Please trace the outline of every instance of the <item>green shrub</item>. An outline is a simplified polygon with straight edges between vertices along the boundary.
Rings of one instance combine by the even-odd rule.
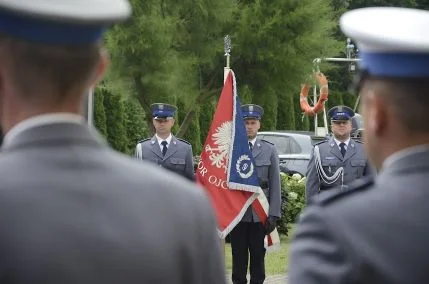
[[[291,176],[283,173],[281,173],[281,180],[282,202],[281,204],[282,216],[281,220],[277,222],[279,233],[287,234],[287,224],[295,223],[297,218],[305,206],[305,177],[301,177],[298,173]]]

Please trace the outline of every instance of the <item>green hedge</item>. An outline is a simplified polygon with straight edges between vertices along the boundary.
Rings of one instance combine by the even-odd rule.
[[[282,217],[278,224],[278,229],[279,233],[283,234],[287,234],[287,224],[295,223],[297,218],[305,206],[305,178],[298,174],[295,174],[291,176],[281,173],[282,193]]]

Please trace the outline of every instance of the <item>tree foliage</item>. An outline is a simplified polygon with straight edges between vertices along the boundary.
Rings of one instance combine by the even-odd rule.
[[[104,105],[106,112],[107,139],[110,146],[119,151],[125,153],[127,152],[127,137],[124,110],[124,106],[122,98],[119,94],[114,94],[103,91],[104,99]]]
[[[223,37],[228,33],[232,39],[231,66],[237,76],[238,92],[242,104],[255,103],[262,105],[265,109],[262,125],[264,130],[282,129],[301,130],[313,129],[314,122],[312,118],[302,116],[298,97],[301,83],[305,81],[313,70],[313,59],[321,57],[345,57],[346,38],[339,29],[338,18],[345,10],[371,6],[392,6],[429,8],[429,0],[275,0],[270,1],[256,0],[181,0],[146,1],[132,0],[133,16],[131,20],[115,27],[106,35],[106,45],[111,56],[112,65],[103,86],[105,90],[96,93],[95,104],[95,125],[107,136],[109,143],[119,150],[129,152],[133,149],[137,140],[153,134],[150,104],[157,102],[171,103],[179,107],[175,125],[173,129],[175,134],[190,141],[194,149],[194,153],[198,154],[206,138],[223,83],[223,69],[225,62],[223,47]],[[346,91],[354,74],[348,71],[348,64],[321,64],[321,71],[328,76],[330,92],[327,108],[343,103],[353,108],[357,98]]]
[[[348,2],[347,0],[349,10],[354,9],[366,7],[388,6],[391,7],[416,7],[417,5],[416,0],[349,0]]]
[[[253,95],[252,102],[262,105],[267,111],[263,118],[262,122],[266,130],[276,129],[280,117],[287,117],[291,122],[279,122],[282,125],[295,127],[295,111],[285,114],[284,101],[291,101],[292,96],[298,96],[300,85],[311,74],[313,66],[313,59],[321,57],[329,57],[338,54],[342,47],[341,43],[333,37],[336,30],[336,13],[328,1],[320,0],[282,1],[284,0],[268,1],[257,0],[240,2],[240,7],[237,18],[233,39],[235,43],[233,51],[234,58],[233,66],[241,81],[248,87]]]
[[[142,1],[132,0],[134,14],[132,20],[122,25],[116,27],[107,35],[107,45],[112,54],[113,67],[109,75],[111,89],[119,91],[126,89],[128,93],[138,98],[148,118],[147,125],[151,130],[150,109],[150,103],[160,102],[177,104],[177,98],[183,98],[185,108],[194,107],[193,100],[201,92],[200,75],[202,66],[212,66],[217,53],[221,51],[220,37],[223,23],[229,19],[228,11],[232,5],[232,1],[226,0],[212,1],[208,0],[158,1]]]
[[[148,136],[148,132],[146,127],[144,123],[145,119],[144,113],[141,106],[132,99],[125,99],[124,102],[124,107],[125,113],[124,113],[126,136],[127,140],[126,147],[126,153],[130,154],[134,154],[135,149],[137,142]]]
[[[415,1],[417,2],[416,8],[427,10],[429,10],[429,0],[419,0]]]
[[[97,129],[98,129],[99,133],[105,137],[107,137],[107,133],[106,116],[104,104],[104,96],[102,91],[100,87],[95,90],[94,97],[94,124]]]

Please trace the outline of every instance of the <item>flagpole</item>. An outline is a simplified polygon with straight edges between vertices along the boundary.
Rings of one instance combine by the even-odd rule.
[[[226,58],[226,64],[224,68],[224,86],[226,81],[226,80],[230,70],[231,70],[230,66],[230,62],[231,42],[231,37],[228,35],[227,34],[224,38],[224,55]],[[225,239],[221,238],[221,248],[223,248],[223,255],[225,261],[226,252],[225,254]]]
[[[226,35],[224,38],[224,50],[225,54],[224,55],[226,58],[226,65],[224,68],[224,85],[230,70],[230,61],[231,43],[231,39],[229,35]]]

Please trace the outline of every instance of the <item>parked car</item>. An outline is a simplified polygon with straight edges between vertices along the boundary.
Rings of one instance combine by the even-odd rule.
[[[298,173],[303,176],[306,176],[307,167],[313,147],[313,144],[317,142],[325,139],[325,137],[314,136],[314,132],[302,131],[266,131],[264,132],[259,132],[258,137],[274,144],[278,152],[280,163],[280,170],[285,173],[290,174]],[[193,157],[194,168],[195,172],[199,161],[199,156]]]
[[[362,139],[363,137],[364,132],[363,123],[363,119],[361,115],[357,113],[356,112],[354,116],[352,119],[352,128],[351,137],[355,139]]]
[[[290,174],[298,173],[305,177],[313,145],[314,143],[325,139],[325,137],[316,137],[313,132],[301,131],[264,131],[258,133],[258,137],[274,144],[278,152],[280,163],[280,170],[285,173]]]

